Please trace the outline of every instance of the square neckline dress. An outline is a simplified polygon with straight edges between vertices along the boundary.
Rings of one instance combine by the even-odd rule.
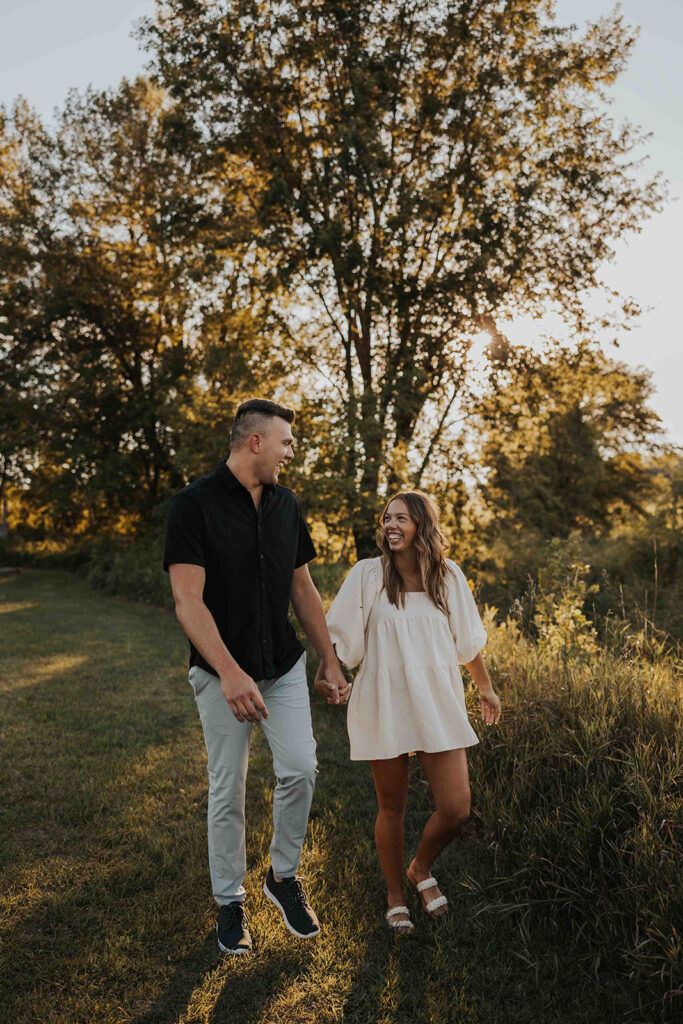
[[[328,628],[340,659],[350,667],[362,660],[349,702],[347,720],[352,760],[386,759],[415,751],[435,752],[477,745],[478,738],[468,719],[459,664],[471,661],[485,644],[486,634],[464,574],[454,562],[446,560],[451,570],[447,591],[449,616],[439,609],[424,591],[406,593],[405,607],[391,605],[383,588],[381,558],[362,560],[351,569],[327,615]]]

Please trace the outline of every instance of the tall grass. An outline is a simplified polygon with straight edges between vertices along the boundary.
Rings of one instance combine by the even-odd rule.
[[[530,644],[511,620],[496,628],[490,618],[486,660],[504,698],[503,722],[491,740],[474,754],[474,814],[495,857],[495,876],[484,882],[471,876],[466,882],[477,898],[477,912],[515,917],[520,937],[516,956],[530,967],[536,961],[530,934],[561,935],[585,967],[597,974],[606,967],[638,981],[643,1013],[651,1001],[665,1017],[683,993],[681,930],[683,919],[681,808],[683,771],[679,666],[670,655],[654,662],[641,657],[629,659],[606,650],[568,660],[550,644]]]

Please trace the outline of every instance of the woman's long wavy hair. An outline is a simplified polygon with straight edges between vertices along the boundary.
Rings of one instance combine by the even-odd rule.
[[[437,505],[425,492],[418,490],[396,492],[386,504],[381,514],[376,543],[380,549],[383,569],[384,587],[389,600],[393,605],[405,607],[405,592],[402,578],[398,570],[383,527],[385,515],[392,501],[400,499],[406,504],[410,518],[417,527],[414,543],[424,588],[434,604],[448,616],[449,612],[447,597],[447,578],[451,571],[444,558],[448,545],[439,527],[439,510]]]

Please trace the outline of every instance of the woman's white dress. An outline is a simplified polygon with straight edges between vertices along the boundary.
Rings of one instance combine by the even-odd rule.
[[[327,613],[327,624],[340,661],[352,669],[362,661],[349,701],[347,721],[352,760],[386,759],[414,751],[436,752],[474,745],[479,741],[468,720],[459,665],[471,662],[486,642],[486,634],[465,576],[455,563],[447,559],[450,569],[448,589],[449,617],[436,607],[425,592],[405,594],[405,608],[392,606],[384,592],[381,558],[361,560],[352,567]]]

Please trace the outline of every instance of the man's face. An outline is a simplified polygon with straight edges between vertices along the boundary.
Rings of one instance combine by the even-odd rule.
[[[290,424],[278,417],[271,417],[265,427],[261,436],[261,448],[259,454],[258,467],[260,484],[277,484],[280,471],[294,457],[294,440]]]

